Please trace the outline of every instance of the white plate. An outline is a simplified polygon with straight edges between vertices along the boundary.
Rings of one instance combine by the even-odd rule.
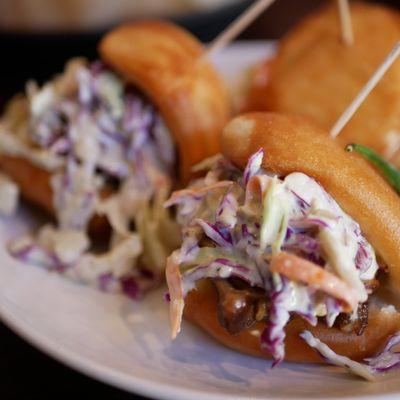
[[[167,305],[163,303],[162,296],[165,289],[151,294],[142,303],[135,303],[121,296],[108,295],[76,284],[43,270],[16,262],[8,256],[4,248],[0,246],[0,315],[4,322],[25,339],[56,359],[96,379],[130,391],[161,399],[306,399],[398,399],[400,395],[400,380],[396,376],[379,383],[371,384],[352,377],[343,371],[332,367],[308,366],[287,363],[274,370],[270,370],[268,362],[236,353],[217,344],[195,328],[184,323],[182,335],[172,344],[169,340],[169,327],[167,317]],[[217,61],[231,79],[235,80],[246,65],[255,61],[267,53],[265,45],[237,45],[225,52]],[[0,225],[0,240],[3,244],[11,237],[24,230],[29,222],[29,213],[22,211],[16,219],[3,219]]]

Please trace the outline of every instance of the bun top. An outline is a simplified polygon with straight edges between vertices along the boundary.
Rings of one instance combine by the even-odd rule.
[[[191,167],[205,158],[219,152],[219,140],[222,129],[228,120],[230,112],[229,99],[225,86],[213,67],[207,60],[201,58],[204,52],[203,45],[188,32],[171,23],[159,21],[144,21],[119,27],[107,34],[100,43],[99,50],[103,60],[147,95],[158,108],[176,143],[179,151],[181,179],[186,182],[189,178]]]
[[[357,154],[347,152],[320,127],[307,118],[273,113],[250,113],[234,118],[224,129],[222,137],[222,153],[235,164],[243,168],[246,164],[249,157],[261,148],[264,150],[263,169],[283,177],[293,172],[302,172],[317,180],[324,188],[353,219],[359,223],[365,236],[388,266],[392,277],[391,282],[396,291],[400,291],[400,199],[395,192],[367,161]]]
[[[267,84],[260,78],[260,87],[255,83],[254,92],[249,109],[257,111],[266,110],[310,116],[320,123],[326,130],[330,129],[400,38],[400,12],[388,7],[358,2],[351,2],[351,16],[354,35],[354,45],[346,46],[342,41],[338,7],[332,2],[331,6],[325,7],[302,20],[281,42],[276,57],[263,73],[268,79]],[[400,165],[400,61],[397,61],[387,73],[340,135],[339,140],[346,144],[352,142],[366,145]]]

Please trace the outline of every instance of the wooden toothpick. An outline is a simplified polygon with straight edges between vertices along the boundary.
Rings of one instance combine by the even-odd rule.
[[[209,57],[222,49],[239,35],[264,11],[277,0],[258,0],[251,6],[240,16],[227,27],[210,45],[207,51],[203,57]]]
[[[379,67],[374,73],[370,79],[343,114],[336,123],[331,130],[330,134],[333,138],[337,137],[342,130],[349,121],[353,116],[371,92],[376,86],[400,54],[400,40],[394,47]]]
[[[353,31],[349,1],[350,0],[337,0],[338,2],[339,11],[341,24],[342,38],[345,45],[349,46],[353,45],[354,41]]]

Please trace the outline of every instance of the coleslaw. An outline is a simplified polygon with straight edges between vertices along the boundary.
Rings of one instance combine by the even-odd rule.
[[[25,95],[16,97],[9,105],[0,123],[0,150],[6,155],[25,159],[50,173],[56,224],[43,226],[39,231],[14,240],[9,245],[10,253],[25,262],[36,264],[61,273],[73,279],[110,291],[124,291],[136,298],[162,281],[166,256],[179,244],[179,235],[175,224],[168,211],[163,208],[163,203],[169,194],[172,186],[176,159],[175,148],[168,130],[153,105],[119,76],[110,71],[99,61],[89,63],[81,58],[69,61],[64,73],[40,88],[35,82],[28,82]],[[96,249],[96,241],[88,236],[91,223],[105,217],[111,229],[110,245],[105,249]]]
[[[358,309],[363,306],[372,292],[377,272],[379,268],[374,250],[362,233],[360,227],[314,179],[302,173],[292,173],[283,178],[270,174],[262,169],[263,150],[252,155],[243,173],[222,156],[203,163],[203,167],[209,167],[207,174],[194,182],[186,189],[174,193],[166,203],[166,207],[176,206],[178,219],[183,233],[183,243],[181,248],[173,253],[167,264],[167,276],[171,305],[172,338],[179,334],[185,298],[190,291],[195,289],[198,281],[208,278],[228,281],[236,288],[238,279],[247,287],[263,291],[269,305],[267,315],[263,316],[266,327],[260,338],[260,348],[271,354],[276,366],[285,358],[285,327],[293,315],[301,317],[314,327],[320,320],[332,328],[340,314],[356,320]]]

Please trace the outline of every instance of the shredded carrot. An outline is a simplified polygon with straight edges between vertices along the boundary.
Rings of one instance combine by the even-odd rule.
[[[358,292],[342,280],[335,275],[327,271],[321,267],[309,261],[292,254],[281,252],[272,258],[270,265],[270,271],[280,274],[294,281],[304,283],[324,292],[329,295],[341,301],[345,307],[343,311],[350,312],[356,309],[360,300]]]
[[[170,313],[171,335],[173,341],[177,336],[180,331],[184,305],[183,292],[181,276],[179,266],[180,262],[179,261],[181,257],[179,249],[171,254],[171,256],[167,258],[166,272],[166,276],[167,284],[169,289],[170,301]]]

